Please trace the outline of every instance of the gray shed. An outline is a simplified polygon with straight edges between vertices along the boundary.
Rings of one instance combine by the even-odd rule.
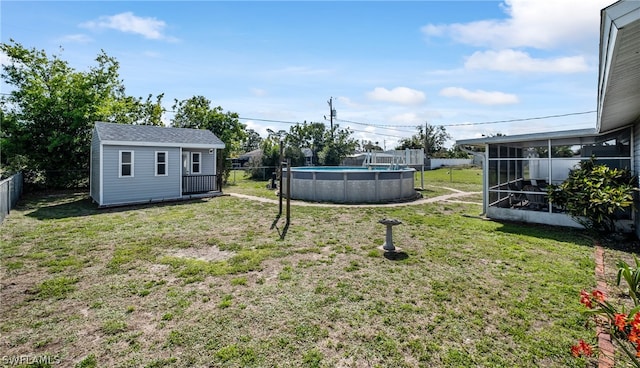
[[[217,150],[225,147],[224,143],[210,131],[207,130],[96,122],[92,137],[90,165],[90,196],[101,207],[184,199],[220,192],[217,177]]]

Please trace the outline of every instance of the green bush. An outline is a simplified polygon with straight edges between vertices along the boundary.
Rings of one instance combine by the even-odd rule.
[[[548,189],[549,201],[565,210],[577,221],[588,229],[607,234],[616,232],[615,222],[619,215],[633,207],[634,192],[638,190],[636,177],[631,175],[630,170],[611,168],[602,164],[596,164],[596,160],[592,157],[591,159],[580,163],[578,168],[571,170],[568,178],[559,185],[550,185]]]

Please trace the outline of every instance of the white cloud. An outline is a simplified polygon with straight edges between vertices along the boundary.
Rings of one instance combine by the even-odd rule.
[[[372,100],[390,102],[406,105],[413,105],[422,103],[427,99],[423,92],[405,87],[397,87],[391,90],[385,89],[387,88],[377,87],[372,91],[367,93],[367,97]]]
[[[397,123],[404,125],[408,125],[415,124],[416,126],[422,124],[425,119],[420,117],[417,113],[411,112],[406,112],[404,113],[398,114],[391,117],[389,119],[390,122]]]
[[[532,58],[528,53],[510,49],[496,51],[477,51],[466,59],[465,66],[468,69],[480,69],[513,72],[532,72],[575,73],[588,71],[589,68],[584,57],[582,56],[562,57],[550,59],[546,59]]]
[[[84,44],[88,43],[93,42],[93,39],[87,35],[83,34],[70,34],[72,35],[67,35],[61,38],[60,41],[63,42],[75,43]]]
[[[257,97],[263,97],[267,95],[267,91],[263,89],[255,88],[251,88],[250,90],[251,94]]]
[[[256,122],[251,120],[249,120],[242,122],[245,124],[247,129],[251,129],[257,132],[261,137],[265,138],[269,135],[267,129],[274,129],[273,127],[269,126],[265,126]],[[275,129],[276,131],[279,129]]]
[[[156,59],[158,59],[162,57],[162,54],[158,52],[152,51],[145,51],[141,54],[149,58]]]
[[[339,102],[339,105],[343,105],[352,108],[361,108],[361,105],[351,100],[349,97],[340,96],[335,98],[336,102]]]
[[[440,25],[429,24],[421,28],[423,33],[430,37],[449,36],[457,42],[478,46],[486,46],[494,48],[531,47],[542,49],[550,49],[565,46],[576,47],[582,45],[592,45],[594,40],[598,40],[600,16],[600,10],[611,4],[613,0],[564,0],[560,1],[538,0],[506,0],[501,5],[508,18],[498,20],[484,20],[466,23],[459,23]]]
[[[519,102],[518,98],[516,95],[495,91],[486,91],[482,90],[470,91],[466,89],[457,87],[449,87],[441,90],[440,95],[447,97],[458,97],[473,102],[486,105],[514,104]]]
[[[162,40],[175,40],[164,35],[163,31],[166,26],[165,22],[152,17],[140,17],[135,15],[131,12],[122,13],[110,16],[102,16],[95,20],[81,23],[80,27],[94,30],[105,29],[112,29],[127,33],[137,34],[149,39]]]

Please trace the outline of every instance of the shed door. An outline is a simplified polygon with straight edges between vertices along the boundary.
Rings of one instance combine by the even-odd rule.
[[[189,175],[190,173],[190,156],[189,152],[182,152],[182,171],[183,175]]]

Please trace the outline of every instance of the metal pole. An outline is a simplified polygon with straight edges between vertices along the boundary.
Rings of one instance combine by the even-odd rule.
[[[282,198],[283,194],[282,185],[282,172],[283,174],[282,166],[284,149],[282,140],[280,140],[280,152],[278,168],[279,166],[279,174],[278,178],[279,182],[278,188],[279,194],[279,211],[278,216],[281,216],[282,212]]]
[[[279,208],[278,217],[281,216],[282,212],[282,199],[283,195],[282,180],[282,176],[283,172],[282,163],[280,163],[279,168],[279,175],[280,179],[278,187],[279,195],[278,194],[279,202]]]
[[[286,222],[287,226],[288,226],[290,219],[290,208],[291,188],[291,176],[290,159],[287,159],[287,191],[286,212]]]

